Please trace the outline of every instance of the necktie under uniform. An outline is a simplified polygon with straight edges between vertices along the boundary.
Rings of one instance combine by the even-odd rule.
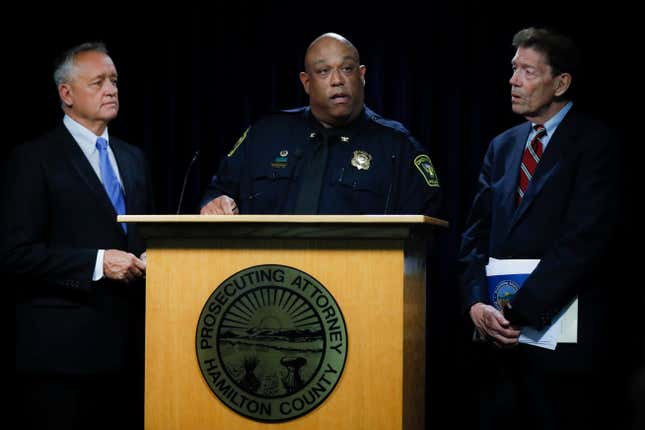
[[[327,133],[322,132],[318,141],[309,145],[313,146],[305,155],[300,188],[296,203],[294,210],[294,214],[317,214],[320,200],[323,179],[327,164],[329,139]]]

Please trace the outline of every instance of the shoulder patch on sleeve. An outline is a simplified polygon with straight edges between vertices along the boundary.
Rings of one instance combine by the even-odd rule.
[[[429,187],[439,187],[439,181],[429,156],[425,154],[417,155],[414,160],[414,164],[424,178]]]
[[[250,127],[248,127],[237,141],[234,146],[228,154],[227,156],[230,157],[233,155],[238,148],[244,141],[245,140],[250,129]]]

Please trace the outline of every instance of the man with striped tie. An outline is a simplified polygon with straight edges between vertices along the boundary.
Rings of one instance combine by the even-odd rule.
[[[510,94],[512,110],[528,121],[499,134],[489,145],[480,174],[478,189],[461,243],[460,258],[465,265],[462,280],[465,313],[473,323],[479,343],[472,346],[477,355],[477,386],[481,428],[534,428],[538,429],[591,428],[603,414],[619,406],[620,383],[626,382],[618,372],[609,373],[610,359],[615,352],[610,323],[611,300],[620,292],[612,289],[612,276],[606,263],[614,248],[621,215],[621,157],[617,138],[610,129],[580,112],[571,100],[578,64],[578,51],[570,38],[546,29],[528,28],[518,32],[513,39],[515,54],[511,62]],[[489,299],[485,268],[490,259],[534,259],[540,262],[501,311]],[[555,317],[578,297],[577,343],[557,343],[554,351],[523,342],[519,335],[527,328],[539,331],[551,325]]]

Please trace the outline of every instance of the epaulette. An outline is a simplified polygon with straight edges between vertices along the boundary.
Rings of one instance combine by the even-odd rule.
[[[307,106],[303,106],[303,107],[294,108],[290,109],[285,109],[273,112],[274,113],[279,113],[294,114],[298,114],[303,112],[309,108]]]
[[[401,123],[397,121],[384,118],[377,114],[371,110],[365,105],[365,113],[369,120],[374,122],[380,125],[397,131],[406,135],[410,135],[410,134],[406,127]]]

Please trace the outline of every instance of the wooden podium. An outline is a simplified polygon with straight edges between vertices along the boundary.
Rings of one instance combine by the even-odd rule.
[[[249,429],[355,430],[360,429],[425,429],[425,364],[426,242],[432,239],[435,228],[448,226],[446,221],[415,215],[389,216],[382,215],[350,216],[278,216],[244,215],[238,216],[156,216],[118,216],[118,222],[137,223],[147,243],[145,395],[145,428],[162,430]],[[203,313],[216,308],[214,298],[224,304],[226,297],[213,292],[236,272],[258,265],[280,265],[304,272],[323,285],[335,300],[344,318],[346,337],[336,336],[347,344],[344,368],[336,384],[320,404],[301,417],[278,422],[258,421],[242,415],[223,403],[208,383],[197,354]],[[289,412],[301,408],[304,402],[297,399],[279,406]],[[245,392],[237,387],[237,392],[227,391],[230,400],[243,404],[235,394]]]

